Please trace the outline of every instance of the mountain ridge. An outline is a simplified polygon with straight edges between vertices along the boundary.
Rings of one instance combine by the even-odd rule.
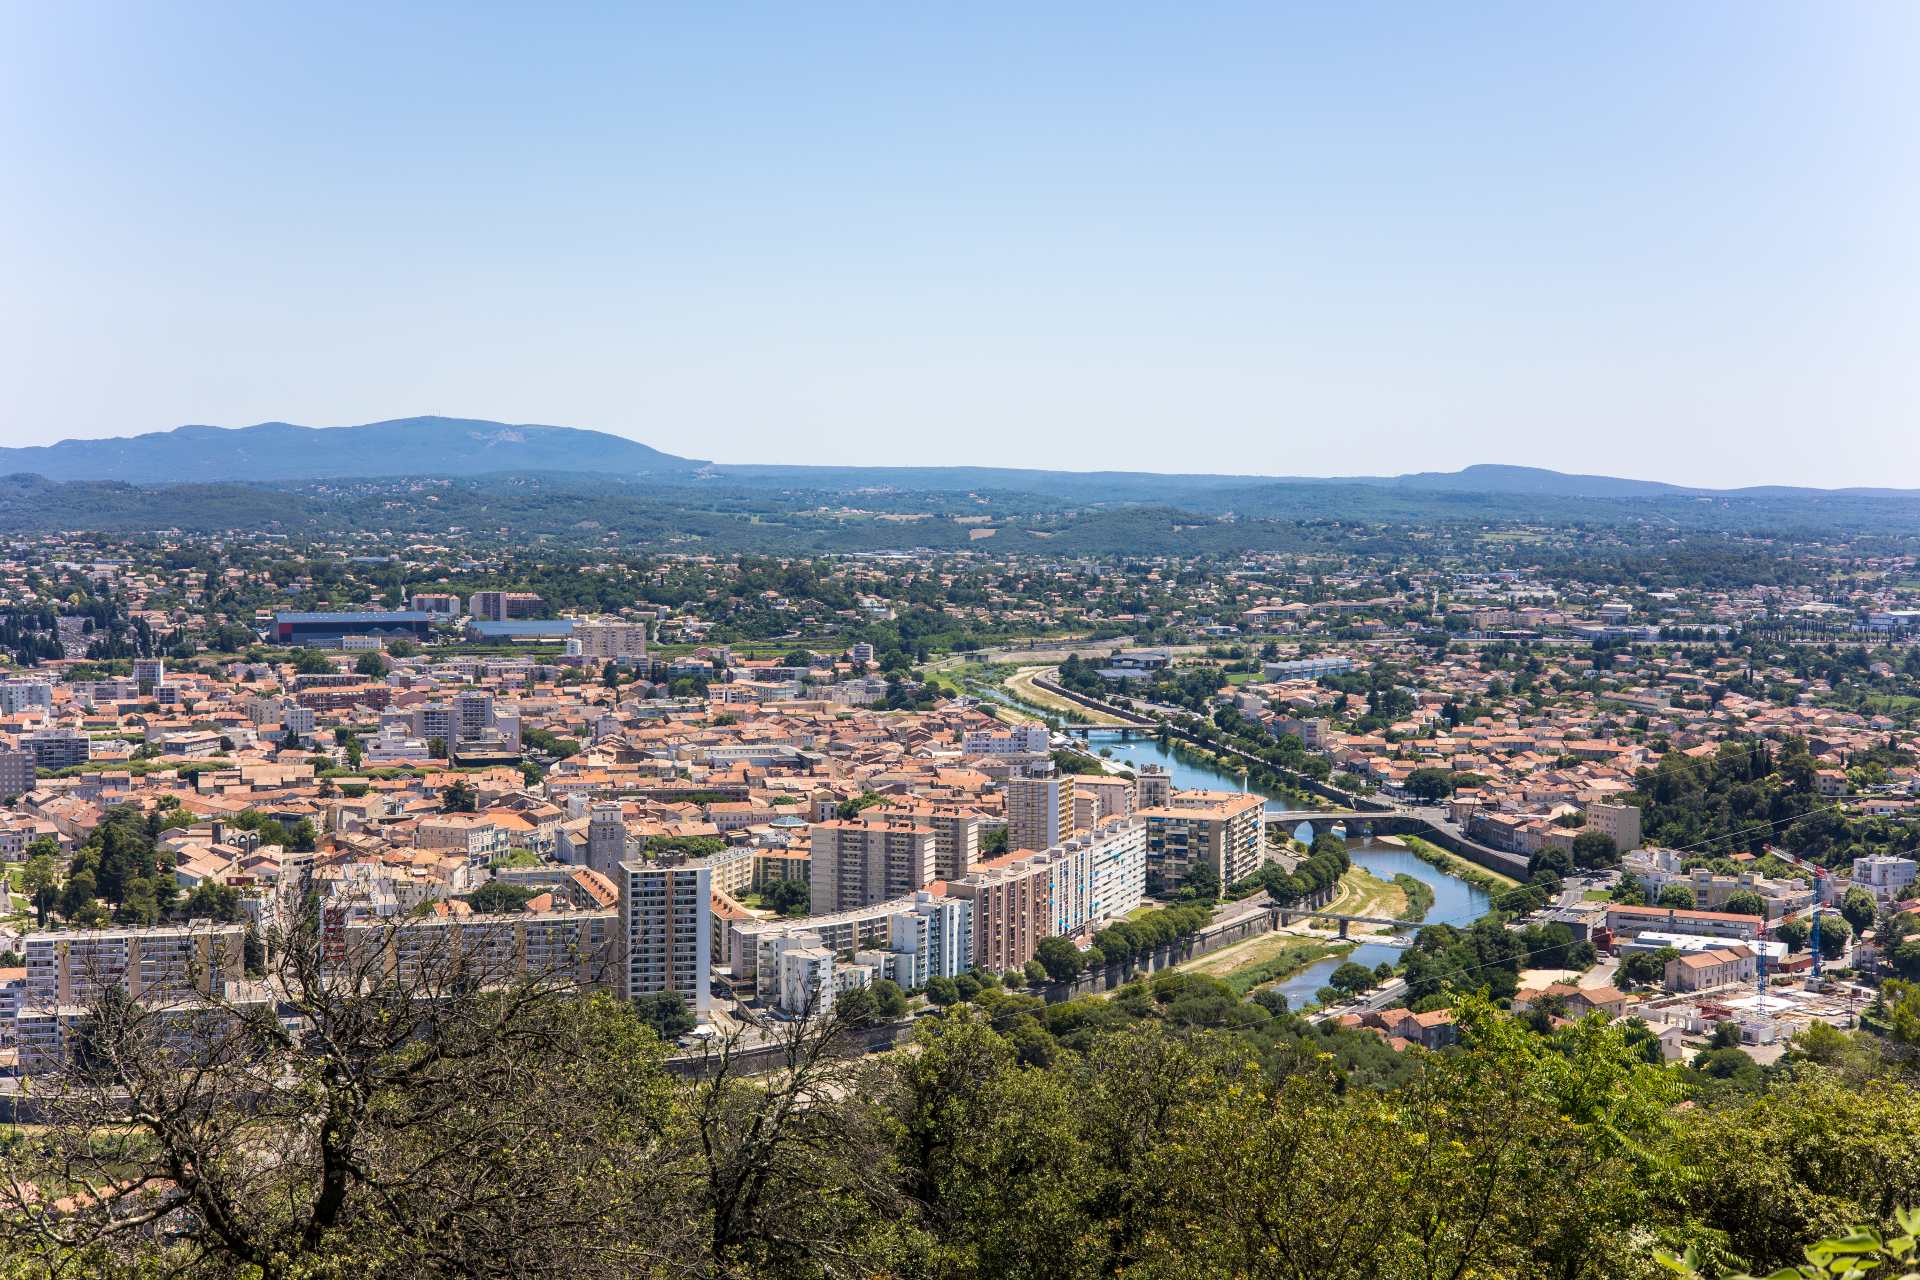
[[[1132,501],[1274,485],[1330,485],[1380,487],[1434,493],[1596,498],[1721,498],[1920,497],[1920,490],[1861,487],[1826,489],[1779,484],[1720,489],[1500,463],[1476,463],[1452,472],[1420,472],[1395,475],[1307,476],[1127,471],[1078,471],[972,466],[853,466],[720,463],[674,455],[623,436],[582,428],[429,415],[353,425],[314,427],[276,421],[235,428],[196,424],[122,437],[63,440],[51,445],[0,448],[0,474],[34,474],[55,481],[117,481],[142,484],[465,476],[518,472],[574,472],[690,485],[717,479],[748,486],[823,489],[890,487],[932,491],[1013,490],[1091,501]]]

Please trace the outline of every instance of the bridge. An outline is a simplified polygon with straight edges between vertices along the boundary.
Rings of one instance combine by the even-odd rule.
[[[1416,930],[1422,926],[1420,922],[1337,913],[1304,907],[1274,907],[1278,918],[1277,927],[1284,927],[1299,919],[1320,919],[1337,921],[1339,937],[1345,938],[1349,936],[1350,926],[1354,924],[1385,928],[1395,933]]]
[[[1377,834],[1393,834],[1387,829],[1398,815],[1389,811],[1345,812],[1289,810],[1267,812],[1263,818],[1268,824],[1280,826],[1289,837],[1303,823],[1309,824],[1315,838],[1341,828],[1349,839],[1365,839]]]

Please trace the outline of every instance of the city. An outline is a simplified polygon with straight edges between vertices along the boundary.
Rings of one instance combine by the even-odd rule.
[[[1920,8],[1894,0],[1560,6],[1264,3],[1005,6],[66,3],[0,7],[0,1280],[1920,1280],[1920,168]]]

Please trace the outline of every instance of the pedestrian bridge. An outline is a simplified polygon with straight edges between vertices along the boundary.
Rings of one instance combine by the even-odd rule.
[[[1422,926],[1420,922],[1346,914],[1301,907],[1274,907],[1277,918],[1277,927],[1284,927],[1298,920],[1307,919],[1331,920],[1337,922],[1339,937],[1349,937],[1350,926],[1356,924],[1385,928],[1397,933],[1416,930]]]

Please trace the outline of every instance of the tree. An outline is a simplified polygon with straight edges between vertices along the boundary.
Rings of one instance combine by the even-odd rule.
[[[1725,913],[1751,915],[1765,919],[1768,913],[1766,900],[1759,894],[1751,890],[1739,890],[1729,896],[1721,908]]]
[[[362,654],[355,663],[355,669],[357,673],[372,680],[382,680],[388,675],[390,668],[385,655],[375,649]]]
[[[1181,896],[1192,900],[1213,901],[1221,895],[1222,886],[1219,874],[1210,862],[1196,861],[1188,869],[1181,881]]]
[[[888,979],[879,979],[873,983],[870,989],[874,999],[876,1015],[883,1020],[893,1021],[905,1016],[908,1010],[908,1002],[898,984]]]
[[[1684,910],[1692,910],[1695,904],[1695,897],[1691,887],[1675,882],[1666,885],[1662,888],[1654,905],[1661,908]]]
[[[954,980],[943,976],[936,976],[927,982],[926,993],[929,1002],[937,1007],[946,1008],[959,1002],[960,996]]]
[[[644,1024],[652,1028],[661,1040],[669,1044],[696,1027],[697,1021],[686,1001],[678,992],[659,991],[642,995],[632,1002],[634,1014]]]
[[[448,812],[457,813],[472,813],[477,811],[477,794],[471,784],[464,778],[459,778],[441,792],[442,802]]]
[[[273,949],[272,976],[281,1004],[201,997],[192,1045],[168,1035],[178,1018],[108,991],[85,1014],[75,1068],[61,1075],[32,1140],[6,1151],[0,1238],[9,1257],[66,1258],[87,1275],[257,1276],[272,1280],[333,1274],[428,1277],[651,1273],[673,1256],[656,1240],[617,1240],[624,1224],[661,1211],[674,1200],[658,1168],[673,1157],[672,1085],[660,1069],[660,1052],[629,1006],[554,979],[490,971],[483,951],[422,955],[417,973],[388,971],[384,953],[328,958],[317,928],[303,926]],[[23,1171],[67,1170],[74,1186],[97,1189],[57,1216],[37,1193],[21,1195]]]
[[[335,669],[331,658],[323,652],[306,648],[299,648],[290,657],[296,674],[332,674]]]
[[[1346,961],[1337,967],[1329,977],[1328,984],[1345,995],[1356,995],[1371,988],[1374,984],[1374,972],[1365,966],[1353,961]]]
[[[1036,945],[1035,958],[1042,966],[1051,980],[1055,982],[1069,982],[1081,973],[1082,959],[1078,949],[1065,938],[1057,935],[1044,938]]]
[[[1587,830],[1575,835],[1572,844],[1572,855],[1574,866],[1582,870],[1617,866],[1620,861],[1620,855],[1611,837],[1598,830]]]
[[[1811,930],[1811,925],[1806,917],[1798,916],[1781,920],[1774,928],[1774,937],[1786,944],[1790,952],[1798,952],[1806,948]]]
[[[1573,854],[1567,849],[1551,846],[1540,849],[1529,861],[1529,878],[1538,879],[1543,873],[1552,877],[1567,877],[1574,871]]]
[[[467,896],[466,900],[476,913],[490,914],[524,912],[527,903],[540,892],[530,887],[494,879],[486,882]]]
[[[1430,804],[1435,803],[1451,795],[1454,789],[1452,773],[1448,770],[1430,767],[1424,767],[1413,770],[1404,783],[1405,790],[1414,797]]]
[[[428,747],[430,759],[444,760],[448,758],[448,749],[446,739],[438,734],[429,738]]]
[[[1843,915],[1838,912],[1827,910],[1821,912],[1820,924],[1822,957],[1827,960],[1836,960],[1844,953],[1853,936],[1853,930]],[[1809,928],[1809,941],[1811,932]]]
[[[58,845],[46,837],[39,837],[27,846],[27,859],[21,871],[21,886],[31,900],[40,926],[46,926],[48,914],[55,902],[59,877],[56,861],[59,855]]]
[[[1632,951],[1622,959],[1616,972],[1617,980],[1632,986],[1648,986],[1663,982],[1667,964],[1680,956],[1676,948],[1663,947],[1655,951]]]
[[[1871,892],[1857,885],[1849,888],[1839,904],[1839,911],[1856,934],[1863,933],[1872,927],[1878,913],[1878,903]]]
[[[789,878],[773,881],[761,893],[762,900],[772,909],[782,916],[796,917],[805,916],[810,909],[810,892],[808,884],[803,880]]]

